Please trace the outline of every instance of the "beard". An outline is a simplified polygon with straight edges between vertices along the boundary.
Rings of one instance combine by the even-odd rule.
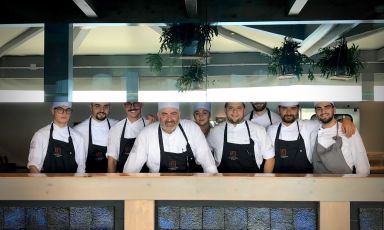
[[[263,111],[266,107],[267,103],[256,103],[256,106],[253,102],[252,104],[252,108],[253,106],[254,111],[259,112]]]
[[[236,119],[228,118],[228,121],[232,124],[239,124],[243,122],[243,117]]]
[[[329,116],[329,117],[320,118],[319,116],[319,120],[324,124],[327,124],[331,122],[333,120],[333,116]]]
[[[296,116],[294,115],[285,115],[282,117],[282,121],[286,123],[290,124],[296,121]]]
[[[96,119],[97,120],[102,121],[106,119],[107,117],[106,113],[102,112],[98,112],[100,113],[97,113],[95,117]]]
[[[167,133],[171,133],[177,128],[178,124],[178,122],[170,121],[168,122],[160,123],[160,127],[163,128],[161,129]]]

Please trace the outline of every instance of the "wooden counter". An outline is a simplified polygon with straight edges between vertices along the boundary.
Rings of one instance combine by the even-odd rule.
[[[349,209],[351,201],[375,201],[380,202],[384,201],[384,175],[377,174],[366,177],[355,175],[323,175],[301,174],[293,175],[271,174],[136,174],[123,174],[0,174],[0,200],[125,200],[125,216],[124,221],[125,229],[153,229],[155,222],[154,216],[155,210],[154,200],[220,200],[253,201],[320,201],[319,222],[320,229],[349,229],[350,223]]]

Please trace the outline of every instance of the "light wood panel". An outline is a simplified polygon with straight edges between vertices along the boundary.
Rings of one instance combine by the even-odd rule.
[[[326,177],[309,175],[288,176],[271,174],[230,174],[226,175],[192,174],[181,174],[177,175],[167,174],[97,174],[61,175],[49,175],[39,174],[32,176],[25,174],[14,175],[0,174],[0,200],[221,200],[296,201],[384,201],[384,175],[363,177],[357,175],[331,176]]]
[[[151,200],[126,200],[124,207],[124,229],[128,229],[153,230],[155,225],[155,201]]]
[[[319,221],[319,226],[321,230],[349,230],[350,228],[350,202],[320,202]]]

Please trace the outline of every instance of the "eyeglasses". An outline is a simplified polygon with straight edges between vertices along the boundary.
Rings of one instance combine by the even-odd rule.
[[[56,113],[63,114],[65,112],[67,114],[71,114],[73,110],[70,108],[65,109],[61,107],[57,107],[53,109],[56,111],[58,112]]]
[[[130,103],[132,102],[127,102],[123,104],[125,105],[123,106],[130,107],[141,107],[142,105],[142,103],[140,102],[136,102]]]
[[[317,112],[321,112],[323,110],[329,110],[333,108],[333,105],[331,104],[327,104],[329,105],[326,105],[322,107],[315,107],[315,111]]]

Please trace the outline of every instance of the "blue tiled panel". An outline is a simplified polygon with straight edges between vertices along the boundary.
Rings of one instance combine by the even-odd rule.
[[[92,218],[91,229],[104,229],[102,230],[113,229],[114,227],[114,208],[112,207],[96,207],[92,208]]]
[[[271,211],[271,229],[274,230],[288,230],[293,229],[293,224],[292,209],[290,208],[272,208]]]
[[[91,209],[90,207],[71,207],[70,210],[70,228],[73,229],[90,229],[91,221],[92,218]]]
[[[297,230],[316,230],[317,226],[317,222],[316,218],[317,214],[316,209],[306,208],[293,208],[293,213],[294,229]]]
[[[44,207],[40,208],[26,208],[26,216],[27,220],[26,221],[28,230],[29,229],[47,229],[48,225],[47,224],[47,212],[46,208],[42,208]]]
[[[180,228],[183,229],[202,229],[202,207],[181,207],[180,210]]]
[[[178,207],[171,207],[165,206],[167,207],[159,207],[158,210],[158,222],[160,229],[179,229],[180,223],[180,208]]]
[[[224,229],[224,208],[207,207],[203,207],[203,229]]]
[[[251,230],[269,230],[270,228],[271,223],[270,216],[270,209],[268,208],[248,208],[248,229]]]
[[[0,229],[3,229],[4,221],[4,217],[3,219],[4,214],[4,210],[1,206],[0,209]]]
[[[229,229],[227,230],[234,229],[234,230],[241,229],[247,229],[247,209],[245,208],[226,208],[225,211],[225,229]]]
[[[48,225],[48,229],[56,230],[57,229],[69,229],[69,208],[57,207],[50,207],[47,209]]]
[[[363,230],[382,230],[384,229],[383,222],[383,208],[360,208],[359,213],[360,225],[360,229]]]
[[[23,229],[26,227],[25,218],[25,208],[19,207],[5,207],[4,210],[4,229]]]

